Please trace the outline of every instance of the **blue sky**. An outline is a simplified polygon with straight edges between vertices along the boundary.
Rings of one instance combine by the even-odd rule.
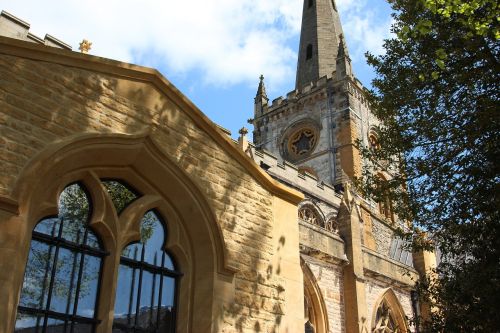
[[[68,43],[77,51],[79,42],[85,37],[93,43],[90,54],[156,68],[185,94],[212,120],[231,131],[234,138],[242,126],[250,127],[246,121],[253,116],[253,102],[260,74],[264,74],[268,97],[272,100],[294,89],[297,52],[301,22],[302,0],[143,0],[85,0],[0,0],[0,9],[5,10],[31,24],[30,32],[42,37],[48,33]],[[368,87],[374,73],[364,59],[365,51],[381,54],[383,39],[388,37],[391,21],[389,5],[383,0],[336,0],[356,76]]]

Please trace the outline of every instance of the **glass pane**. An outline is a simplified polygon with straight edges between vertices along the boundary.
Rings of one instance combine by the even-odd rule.
[[[144,216],[142,220],[141,229],[141,243],[145,244],[145,262],[149,263],[154,264],[154,258],[157,251],[162,252],[162,248],[164,243],[164,234],[165,234],[163,226],[157,216],[153,211],[148,211]]]
[[[86,255],[84,258],[83,270],[80,285],[77,310],[76,314],[83,317],[93,318],[94,314],[97,297],[97,293],[99,281],[99,274],[101,262],[102,259],[94,256]]]
[[[161,308],[170,308],[174,306],[175,284],[175,279],[170,277],[163,277],[162,295],[161,304]]]
[[[118,278],[116,298],[115,302],[114,323],[125,324],[133,324],[135,318],[136,306],[136,302],[139,278],[139,271],[135,269],[122,265],[120,265]]]
[[[86,242],[85,245],[86,245],[93,248],[100,249],[101,249],[100,243],[97,237],[89,230],[88,231]]]
[[[47,324],[47,328],[46,332],[49,333],[61,333],[65,332],[64,328],[65,326],[64,321],[59,320],[52,318],[48,318]]]
[[[68,249],[60,248],[57,261],[51,300],[49,309],[53,311],[63,313],[72,313],[73,307],[74,296],[76,288],[80,256]]]
[[[175,270],[174,265],[170,257],[168,256],[170,255],[165,254],[164,262],[163,267],[167,268],[171,270]]]
[[[16,322],[15,327],[15,332],[29,333],[33,332],[33,333],[37,332],[37,327],[40,328],[43,326],[43,316],[37,315],[39,316],[25,314],[21,313],[18,313]]]
[[[21,306],[40,309],[41,308],[45,308],[49,286],[55,250],[55,247],[38,241],[33,240],[31,243],[30,251],[24,277],[23,286],[20,301]]]
[[[59,219],[56,217],[52,217],[50,218],[46,218],[40,221],[36,226],[34,230],[35,231],[49,235],[54,237],[58,235],[57,234],[59,230]]]
[[[152,297],[152,293],[156,291],[153,290],[153,276],[150,272],[143,271],[142,282],[141,294],[140,305],[140,311],[138,319],[138,326],[140,327],[147,328],[153,326],[152,323],[153,316],[152,315],[152,309],[154,306],[154,302]]]
[[[59,200],[59,218],[64,221],[62,238],[79,244],[83,241],[83,237],[85,226],[90,215],[90,201],[86,193],[81,186],[76,183],[65,188],[61,194]]]
[[[120,182],[116,180],[103,180],[102,183],[106,189],[113,203],[118,214],[127,206],[134,200],[139,196],[134,190]]]
[[[75,322],[74,324],[73,322],[74,327],[72,332],[77,333],[92,333],[93,326],[92,324],[80,323]],[[68,325],[68,329],[66,332],[70,333],[70,325]]]
[[[161,300],[159,319],[159,332],[173,332],[174,326],[174,305],[175,283],[175,279],[168,277],[163,277],[163,282]]]

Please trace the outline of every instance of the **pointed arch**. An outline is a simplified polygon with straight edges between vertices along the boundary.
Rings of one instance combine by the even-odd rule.
[[[118,258],[124,243],[138,238],[138,232],[124,232],[123,228],[147,209],[154,209],[168,219],[170,232],[167,241],[168,249],[184,274],[179,285],[179,299],[183,300],[180,305],[177,326],[180,331],[191,331],[194,327],[208,330],[214,324],[206,318],[212,318],[212,313],[218,311],[207,294],[217,294],[221,283],[216,283],[220,275],[232,276],[236,270],[227,263],[225,246],[221,229],[206,197],[189,176],[164,154],[149,135],[97,134],[86,134],[76,136],[50,146],[33,159],[20,176],[13,192],[19,204],[19,241],[22,245],[20,255],[25,263],[28,256],[32,228],[41,217],[57,213],[57,197],[68,184],[78,181],[85,186],[94,205],[94,213],[89,223],[103,239],[104,246],[110,253],[110,258]],[[101,180],[110,178],[121,179],[143,195],[117,215],[111,200],[105,193]],[[102,285],[109,286],[100,297],[98,318],[109,322],[108,310],[113,308],[114,292],[116,277],[115,265],[110,259],[103,272]],[[23,275],[15,276],[14,289],[21,290]],[[110,330],[103,323],[97,332],[105,332]]]
[[[323,215],[319,207],[312,202],[306,200],[299,205],[298,214],[298,218],[303,221],[320,227],[325,229],[325,220]]]
[[[402,306],[393,290],[390,288],[387,288],[378,299],[372,311],[372,333],[405,333],[410,332],[408,326],[407,320]]]
[[[313,333],[329,333],[329,328],[327,308],[320,289],[317,283],[317,280],[305,261],[301,258],[301,263],[304,279],[304,324],[314,328]]]

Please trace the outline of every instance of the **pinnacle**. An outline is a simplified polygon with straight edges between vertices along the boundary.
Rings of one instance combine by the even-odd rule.
[[[256,98],[262,97],[267,99],[266,88],[265,90],[264,80],[264,76],[261,74],[259,78],[260,80],[256,96]]]

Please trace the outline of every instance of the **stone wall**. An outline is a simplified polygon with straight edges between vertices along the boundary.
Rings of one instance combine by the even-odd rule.
[[[23,170],[37,154],[54,144],[82,134],[120,133],[130,135],[147,133],[158,148],[190,178],[205,196],[222,231],[229,264],[237,270],[234,280],[234,297],[227,299],[223,306],[221,326],[216,329],[227,332],[238,331],[242,332],[259,330],[271,332],[286,324],[293,330],[293,319],[284,321],[302,310],[297,301],[301,299],[301,279],[298,258],[298,225],[287,226],[290,235],[277,235],[276,226],[283,222],[279,219],[296,216],[296,206],[278,203],[272,194],[250,175],[248,171],[209,134],[195,122],[179,101],[161,93],[152,84],[82,68],[83,57],[73,59],[78,66],[63,65],[50,61],[38,61],[10,55],[0,54],[0,166],[0,196],[13,199],[13,190]],[[272,208],[281,205],[281,216],[275,215]],[[281,270],[278,264],[280,259],[287,270]],[[213,323],[219,322],[220,318],[213,318]],[[172,95],[178,94],[174,89]],[[25,262],[19,258],[17,262]]]

